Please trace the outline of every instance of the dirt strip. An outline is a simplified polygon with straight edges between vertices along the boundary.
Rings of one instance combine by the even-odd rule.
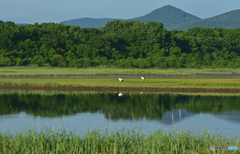
[[[98,91],[102,92],[106,91],[121,92],[173,92],[192,93],[200,93],[198,92],[205,93],[240,93],[240,89],[203,89],[189,88],[183,89],[185,88],[107,88],[101,87],[103,88],[87,87],[43,87],[25,86],[0,86],[0,90],[31,90],[50,91]]]
[[[67,76],[65,77],[70,76],[117,76],[115,75],[132,76],[144,75],[151,76],[240,76],[240,72],[239,74],[237,73],[200,73],[184,74],[143,74],[145,73],[141,74],[120,74],[115,73],[111,74],[0,74],[0,76],[27,76],[25,77],[32,76]]]

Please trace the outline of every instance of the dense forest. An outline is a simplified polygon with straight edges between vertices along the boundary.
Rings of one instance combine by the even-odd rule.
[[[124,94],[124,97],[119,97],[113,93],[104,93],[86,94],[82,93],[76,94],[56,94],[52,95],[36,94],[24,94],[13,93],[9,94],[0,94],[0,115],[11,114],[23,112],[34,116],[49,117],[60,117],[66,115],[72,115],[80,113],[89,112],[94,113],[99,112],[104,114],[108,120],[110,112],[112,120],[127,119],[139,119],[143,118],[152,119],[162,119],[162,116],[168,111],[176,109],[186,109],[190,113],[194,114],[205,113],[215,113],[236,111],[240,111],[239,96],[226,97],[222,96],[193,96],[170,94],[146,94],[142,95],[136,94]]]
[[[170,31],[166,30],[161,22],[155,22],[125,21],[114,20],[107,22],[105,26],[99,29],[93,28],[82,28],[78,26],[74,26],[52,23],[47,23],[19,26],[10,21],[6,22],[0,21],[0,66],[26,66],[30,65],[45,66],[47,63],[54,67],[93,67],[102,66],[128,68],[226,68],[236,68],[240,67],[240,29],[231,30],[222,28],[203,28],[197,27],[184,31]]]

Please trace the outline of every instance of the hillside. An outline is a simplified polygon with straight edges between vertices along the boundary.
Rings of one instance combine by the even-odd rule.
[[[178,23],[183,23],[196,20],[200,20],[200,18],[185,12],[175,7],[168,5],[163,7],[162,7],[151,12],[150,13],[140,17],[129,19],[127,20],[138,20],[143,22],[152,21],[158,22],[162,22],[167,29],[170,25],[180,24]],[[104,18],[100,19],[94,18],[78,18],[80,19],[76,19],[60,22],[63,23],[65,25],[76,25],[85,28],[95,27],[96,28],[103,27],[107,21],[118,20],[116,19],[110,18]],[[119,20],[125,20],[123,19],[118,19]]]
[[[109,21],[118,20],[124,20],[122,19],[105,18],[98,18],[100,19],[96,18],[81,18],[77,19],[74,19],[60,22],[63,23],[65,25],[74,25],[79,26],[83,28],[97,28],[104,27],[108,20]]]
[[[178,8],[168,5],[165,6],[155,10],[150,13],[140,17],[134,18],[131,20],[138,20],[143,22],[152,21],[158,22],[162,22],[166,28],[167,28],[172,25],[183,23],[191,21],[196,21],[200,20],[200,18],[185,12]]]
[[[152,21],[158,22],[162,22],[167,30],[182,30],[186,31],[190,28],[196,27],[217,28],[222,28],[231,29],[240,28],[240,8],[239,10],[235,10],[228,12],[209,18],[205,19],[201,19],[195,16],[185,12],[178,8],[168,5],[164,6],[151,12],[150,13],[140,17],[129,19],[126,20],[138,20],[143,22]],[[91,27],[97,28],[104,27],[107,22],[109,21],[118,20],[122,21],[126,19],[104,18],[80,18],[78,19],[74,19],[60,22],[66,25],[74,25],[79,26],[83,28],[93,28]],[[20,23],[16,25],[28,25],[25,23]]]
[[[200,27],[213,28],[222,28],[231,29],[240,28],[240,10],[235,10],[215,16],[210,18],[194,21],[192,21],[184,23],[168,26],[168,30],[187,30],[190,28],[196,27],[196,26]]]
[[[29,24],[27,23],[18,23],[15,25],[20,26],[25,26]]]

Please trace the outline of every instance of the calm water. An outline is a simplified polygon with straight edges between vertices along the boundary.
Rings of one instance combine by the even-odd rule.
[[[34,128],[39,132],[44,128],[50,128],[55,131],[63,129],[84,135],[87,130],[93,130],[100,129],[104,131],[107,128],[112,131],[125,129],[130,130],[134,129],[138,131],[140,127],[145,135],[161,129],[167,132],[174,130],[197,132],[203,133],[204,129],[208,130],[209,134],[218,133],[222,135],[236,136],[240,137],[240,96],[196,96],[172,94],[156,94],[125,93],[120,97],[115,93],[51,93],[44,92],[34,93],[27,91],[20,92],[0,91],[0,132],[8,131],[15,133],[29,130]]]

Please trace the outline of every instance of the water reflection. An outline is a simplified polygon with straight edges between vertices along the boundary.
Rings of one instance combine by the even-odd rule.
[[[90,130],[109,127],[116,130],[122,127],[126,129],[131,127],[144,129],[151,132],[155,131],[156,129],[163,128],[170,131],[173,128],[181,130],[185,127],[191,130],[199,130],[203,131],[205,127],[206,129],[212,132],[229,132],[234,135],[240,127],[240,96],[202,96],[170,94],[136,93],[82,93],[68,94],[60,93],[54,94],[23,92],[2,92],[0,95],[0,131],[10,130],[28,127],[34,125],[41,130],[45,126],[49,127],[54,126],[55,129],[65,126],[70,130],[77,130],[86,131],[86,129],[91,129]]]
[[[97,112],[104,113],[106,119],[110,112],[112,116],[112,120],[127,119],[131,119],[131,114],[133,113],[135,118],[160,119],[164,119],[173,113],[174,117],[178,117],[179,111],[178,109],[182,109],[182,118],[195,114],[204,113],[214,113],[219,116],[226,112],[237,111],[233,115],[240,115],[240,96],[202,96],[171,94],[154,94],[148,93],[140,95],[137,93],[131,93],[133,94],[125,93],[123,96],[123,93],[88,93],[62,94],[44,94],[22,93],[15,92],[11,93],[4,93],[0,94],[0,115],[19,113],[23,111],[33,116],[50,117],[60,117],[64,115],[73,115],[78,113],[87,112],[93,113]],[[166,119],[165,122],[168,123],[169,119]]]
[[[118,96],[121,97],[123,96],[123,93],[119,92],[121,93],[118,93]]]

